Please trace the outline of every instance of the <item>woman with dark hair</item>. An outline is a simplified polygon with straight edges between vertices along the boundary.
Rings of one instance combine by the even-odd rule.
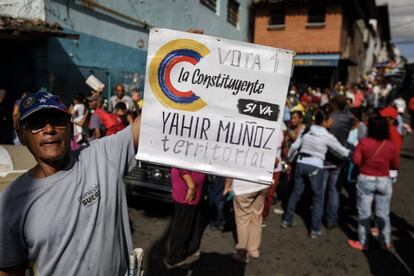
[[[357,198],[358,220],[358,241],[354,240],[348,240],[348,244],[353,248],[359,250],[368,250],[368,239],[371,215],[372,205],[373,200],[375,199],[375,213],[380,233],[379,237],[384,249],[389,249],[391,245],[390,236],[390,223],[389,212],[392,193],[392,182],[389,173],[390,169],[398,169],[399,165],[399,155],[393,143],[389,140],[389,133],[388,124],[385,118],[378,116],[374,116],[369,119],[368,126],[368,137],[360,140],[353,154],[353,161],[355,165],[359,166],[360,174],[357,181]]]
[[[295,211],[296,205],[300,198],[305,188],[305,183],[310,183],[313,194],[312,199],[313,203],[312,210],[312,218],[310,238],[318,238],[321,234],[320,230],[323,212],[324,195],[323,178],[323,168],[326,152],[330,149],[345,157],[349,155],[349,150],[342,146],[336,138],[326,130],[332,125],[332,119],[321,110],[317,110],[313,117],[314,124],[310,127],[309,131],[302,136],[298,137],[295,143],[291,147],[288,154],[290,156],[294,154],[298,151],[298,156],[297,163],[294,174],[294,185],[292,193],[290,196],[281,227],[286,228],[291,225]]]

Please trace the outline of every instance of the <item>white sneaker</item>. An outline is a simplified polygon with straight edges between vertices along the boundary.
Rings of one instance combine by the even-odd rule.
[[[280,215],[284,214],[284,210],[280,208],[274,208],[273,211],[275,214]]]

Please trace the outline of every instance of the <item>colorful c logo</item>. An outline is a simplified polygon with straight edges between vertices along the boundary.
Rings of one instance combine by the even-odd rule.
[[[167,43],[160,48],[156,53],[150,65],[150,69],[149,80],[152,91],[156,97],[164,106],[180,110],[191,111],[196,111],[206,106],[206,102],[205,102],[191,91],[179,91],[171,84],[170,74],[173,67],[180,62],[188,62],[195,65],[199,62],[201,58],[205,57],[210,51],[206,46],[196,41],[189,39],[178,39]]]

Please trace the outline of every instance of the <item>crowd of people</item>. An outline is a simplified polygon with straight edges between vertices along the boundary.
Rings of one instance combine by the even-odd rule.
[[[323,234],[322,227],[329,231],[338,227],[340,221],[339,210],[346,205],[355,210],[358,216],[358,240],[348,239],[348,246],[358,250],[368,249],[370,235],[378,239],[385,250],[391,248],[389,212],[393,186],[398,176],[399,158],[404,136],[411,134],[413,126],[414,96],[407,104],[394,83],[383,76],[387,68],[380,67],[361,77],[360,81],[352,85],[345,85],[339,82],[331,89],[323,89],[311,87],[299,90],[294,84],[289,91],[283,116],[283,130],[277,140],[277,152],[272,185],[268,186],[229,178],[207,176],[194,178],[192,171],[172,169],[173,198],[175,203],[175,215],[172,225],[179,225],[180,232],[174,226],[169,241],[169,249],[166,261],[168,267],[185,265],[187,260],[197,254],[201,236],[199,221],[202,188],[203,184],[209,186],[205,189],[210,207],[210,229],[222,231],[229,222],[225,215],[226,206],[231,206],[236,224],[237,240],[233,257],[236,261],[246,263],[252,258],[259,258],[262,228],[267,226],[267,220],[271,206],[275,204],[274,213],[281,215],[281,228],[286,229],[292,226],[297,204],[306,190],[311,198],[306,208],[310,213],[309,237],[315,240]],[[278,194],[278,185],[282,182],[288,187],[289,195],[283,203],[283,196]],[[348,202],[341,202],[340,196],[342,188],[348,192]],[[411,113],[411,123],[405,123],[406,113]]]
[[[358,240],[348,240],[349,247],[366,251],[371,236],[377,237],[385,249],[391,248],[389,211],[393,185],[398,177],[399,158],[404,136],[412,132],[414,112],[414,96],[407,104],[393,84],[385,79],[383,68],[375,68],[355,85],[345,85],[339,82],[331,89],[309,87],[300,89],[294,85],[289,89],[283,116],[283,129],[274,142],[277,146],[272,185],[266,185],[175,168],[171,168],[172,196],[175,210],[167,248],[166,267],[186,266],[188,259],[198,255],[202,234],[201,223],[202,202],[208,200],[210,226],[212,230],[223,231],[230,222],[224,211],[227,205],[233,210],[237,239],[233,260],[245,263],[251,259],[260,257],[261,236],[273,204],[281,202],[272,212],[281,215],[281,228],[286,229],[292,226],[298,202],[307,190],[312,198],[307,208],[311,214],[309,237],[315,240],[323,234],[323,224],[327,230],[335,229],[341,219],[338,211],[345,203],[358,211]],[[139,117],[143,104],[140,91],[135,88],[128,96],[122,83],[114,86],[114,96],[106,100],[100,91],[93,91],[88,97],[77,93],[68,109],[63,105],[60,98],[47,93],[24,94],[16,104],[13,113],[13,124],[15,128],[15,143],[26,144],[39,164],[23,176],[2,195],[0,210],[3,226],[0,233],[0,268],[9,266],[18,271],[27,266],[27,262],[36,259],[44,274],[84,271],[86,264],[72,256],[68,257],[75,266],[58,265],[59,260],[49,255],[48,251],[67,257],[51,240],[46,249],[37,241],[36,230],[42,231],[37,222],[54,225],[47,216],[31,222],[21,231],[27,233],[26,239],[33,239],[32,248],[26,248],[17,228],[27,216],[28,209],[15,206],[25,200],[44,207],[56,200],[66,208],[57,208],[51,216],[61,222],[66,217],[76,222],[89,220],[88,216],[94,216],[90,224],[81,229],[78,223],[69,223],[70,235],[64,237],[69,246],[84,252],[98,248],[98,244],[108,237],[102,231],[110,232],[111,245],[115,251],[130,251],[132,246],[128,228],[125,198],[113,184],[122,182],[119,175],[131,168],[138,143],[139,129]],[[79,185],[71,186],[81,206],[90,207],[94,215],[85,215],[81,207],[69,211],[71,205],[62,198],[50,198],[49,193],[41,193],[25,186],[29,181],[38,183],[37,190],[55,181],[76,181]],[[126,269],[123,259],[127,256],[121,255],[112,260],[113,276]],[[291,189],[285,201],[278,191],[278,185],[283,182]],[[66,186],[55,185],[52,196],[66,193]],[[341,202],[340,196],[342,187],[347,189],[349,202]],[[81,232],[85,230],[95,234],[85,244]],[[101,196],[105,196],[105,207],[98,206],[93,202]],[[411,125],[403,122],[408,110],[411,114]],[[117,221],[115,228],[113,224],[98,225],[103,221],[109,221]],[[101,268],[94,268],[94,274],[101,274]],[[14,205],[19,211],[15,214],[10,211]],[[5,93],[0,90],[0,103]],[[113,159],[123,161],[114,165]],[[45,255],[39,260],[39,252]],[[101,234],[99,241],[95,233]],[[101,154],[112,157],[102,158]]]
[[[117,83],[114,87],[114,96],[108,99],[104,98],[101,91],[92,90],[87,97],[82,93],[78,93],[74,95],[73,100],[69,107],[69,111],[72,116],[72,122],[74,126],[74,133],[71,144],[73,151],[81,145],[87,142],[109,135],[113,134],[131,124],[136,117],[138,117],[141,112],[143,102],[140,89],[136,88],[129,91],[130,96],[126,94],[124,85]],[[15,130],[18,128],[19,106],[22,98],[30,94],[30,91],[24,91],[19,99],[15,101],[11,116],[7,113],[6,108],[1,109],[4,121],[2,124],[2,133],[1,138],[3,142],[1,144],[9,144],[11,139],[13,144],[17,145],[21,144]],[[6,96],[6,90],[0,89],[0,104]],[[9,129],[11,125],[13,126],[11,135],[8,135]],[[9,123],[11,117],[12,124]],[[12,136],[10,140],[8,136]]]

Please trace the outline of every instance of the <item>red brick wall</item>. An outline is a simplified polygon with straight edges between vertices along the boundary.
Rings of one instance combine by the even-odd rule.
[[[339,5],[328,6],[325,19],[325,26],[321,28],[306,28],[307,18],[307,7],[290,8],[286,8],[285,28],[280,30],[268,30],[268,22],[271,8],[259,8],[256,10],[254,31],[254,43],[281,48],[291,49],[299,53],[334,52],[341,52],[342,7]]]

